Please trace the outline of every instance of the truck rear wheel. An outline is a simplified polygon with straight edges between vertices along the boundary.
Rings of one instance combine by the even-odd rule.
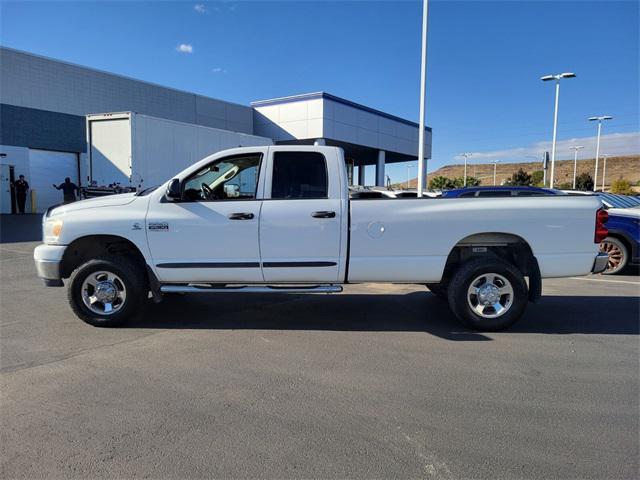
[[[463,264],[454,274],[449,284],[448,292],[448,300],[450,308],[463,325],[470,328],[487,331],[498,331],[508,328],[522,316],[526,307],[528,300],[527,286],[523,275],[516,267],[498,258],[478,258]]]
[[[146,278],[141,269],[132,261],[126,257],[110,256],[105,256],[88,261],[76,269],[71,276],[67,292],[68,301],[75,314],[85,322],[94,326],[107,327],[112,327],[121,325],[135,315],[147,297],[148,290]]]

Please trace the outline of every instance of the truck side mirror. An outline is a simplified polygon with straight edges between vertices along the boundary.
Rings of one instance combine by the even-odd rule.
[[[166,191],[166,197],[175,200],[179,200],[182,198],[180,180],[174,177],[169,184]]]

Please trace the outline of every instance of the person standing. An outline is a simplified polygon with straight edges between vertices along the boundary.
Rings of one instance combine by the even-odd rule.
[[[76,190],[79,194],[79,189],[77,185],[72,182],[69,177],[66,177],[64,182],[57,186],[53,183],[53,187],[57,189],[63,191],[63,195],[64,203],[68,203],[75,202],[76,198],[75,194]]]
[[[29,189],[29,184],[25,179],[24,175],[19,175],[19,179],[13,183],[13,188],[14,186],[17,201],[18,211],[21,215],[25,213],[25,207],[26,203],[27,193]]]

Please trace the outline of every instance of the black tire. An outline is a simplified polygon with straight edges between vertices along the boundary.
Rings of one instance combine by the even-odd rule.
[[[448,286],[448,300],[450,308],[460,322],[465,326],[476,330],[491,331],[499,331],[507,328],[517,321],[523,314],[528,302],[528,289],[523,275],[516,267],[498,258],[479,258],[471,260],[460,266],[451,279]],[[472,309],[468,295],[468,291],[472,283],[479,277],[490,272],[503,277],[509,282],[512,290],[511,303],[506,312],[495,318],[485,318]],[[500,296],[501,302],[510,296]]]
[[[601,273],[605,275],[611,275],[619,273],[623,271],[627,265],[629,258],[628,250],[625,244],[619,238],[608,236],[600,243],[600,251],[608,254],[609,258],[606,270]]]
[[[148,284],[146,276],[142,268],[129,258],[118,256],[102,256],[87,262],[78,267],[71,275],[67,291],[67,298],[73,312],[82,320],[91,325],[101,327],[115,327],[123,324],[138,312],[148,296]],[[118,310],[108,314],[102,314],[92,311],[83,301],[82,287],[85,280],[92,274],[102,271],[110,272],[118,276],[122,281],[122,285],[127,297],[118,305]]]
[[[447,286],[440,284],[436,283],[434,284],[426,284],[426,287],[439,299],[447,301],[448,299],[447,290]]]

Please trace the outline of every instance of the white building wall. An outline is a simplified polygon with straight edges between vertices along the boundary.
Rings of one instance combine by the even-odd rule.
[[[306,101],[299,101],[281,104],[269,105],[255,109],[254,118],[254,134],[271,138],[277,141],[320,138],[323,136],[323,99],[314,99]]]
[[[412,156],[418,156],[418,127],[349,105],[326,98],[315,98],[307,100],[294,100],[290,102],[254,106],[254,128],[256,134],[272,138],[277,141],[325,138]],[[427,131],[425,138],[425,152],[429,159],[431,155],[431,131]]]
[[[227,102],[134,79],[43,57],[0,46],[0,67],[1,103],[23,107],[82,116],[96,112],[131,111],[167,119],[245,133],[253,134],[253,112],[251,107]]]
[[[414,156],[418,155],[418,128],[408,124],[366,111],[328,99],[323,99],[324,122],[323,127],[323,136],[333,139],[393,152]],[[425,137],[425,152],[429,159],[431,155],[431,132],[427,131]]]

